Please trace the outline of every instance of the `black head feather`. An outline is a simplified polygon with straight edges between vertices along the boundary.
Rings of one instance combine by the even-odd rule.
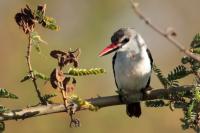
[[[113,43],[117,43],[125,34],[125,28],[122,28],[120,29],[113,34],[111,38],[111,42]]]

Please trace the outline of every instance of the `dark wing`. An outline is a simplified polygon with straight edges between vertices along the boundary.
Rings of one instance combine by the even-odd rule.
[[[115,83],[117,87],[118,89],[118,87],[115,76],[115,71],[114,67],[116,59],[117,54],[116,52],[112,59],[112,64],[114,77],[115,79]]]
[[[153,67],[153,59],[150,51],[147,47],[147,50],[146,50],[150,60],[151,68]]]
[[[146,50],[149,58],[150,59],[151,69],[153,68],[153,59],[151,53],[149,49]],[[150,77],[145,88],[148,88],[150,84],[151,77]]]

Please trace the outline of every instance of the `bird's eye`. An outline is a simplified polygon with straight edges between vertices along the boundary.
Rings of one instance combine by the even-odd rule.
[[[129,42],[129,38],[125,38],[122,42],[124,44],[128,42]]]

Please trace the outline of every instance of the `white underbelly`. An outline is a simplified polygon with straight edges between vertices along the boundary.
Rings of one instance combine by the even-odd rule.
[[[151,75],[151,67],[149,58],[139,58],[135,57],[127,58],[127,56],[125,56],[121,55],[116,57],[114,68],[115,70],[115,79],[119,90],[126,94],[129,93],[129,94],[132,93],[137,92],[146,87],[148,81]]]

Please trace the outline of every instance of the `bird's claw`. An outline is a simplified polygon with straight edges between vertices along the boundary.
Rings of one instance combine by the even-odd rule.
[[[143,97],[148,97],[152,90],[152,88],[150,87],[146,87],[148,88],[144,88],[141,90],[143,94]]]

